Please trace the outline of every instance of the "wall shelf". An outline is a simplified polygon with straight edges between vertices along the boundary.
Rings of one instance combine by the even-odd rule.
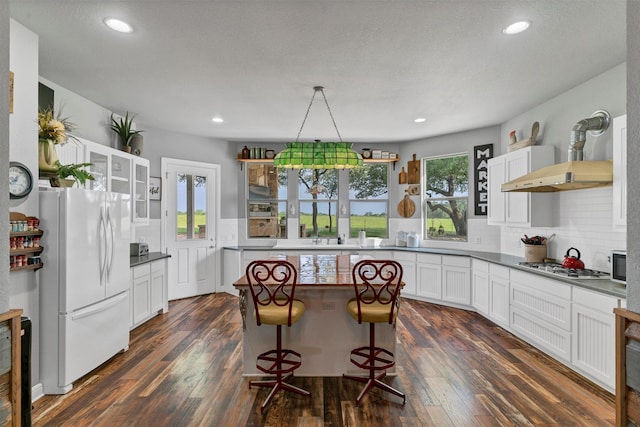
[[[44,247],[38,244],[38,246],[10,249],[10,257],[25,255],[39,255],[44,249]],[[44,234],[43,230],[39,229],[34,230],[14,231],[9,232],[10,238],[25,237],[39,237]],[[10,266],[10,272],[25,270],[36,270],[43,267],[43,262],[31,264],[25,264],[18,266]],[[18,212],[10,212],[10,221],[20,221],[39,220],[35,217],[30,217]]]

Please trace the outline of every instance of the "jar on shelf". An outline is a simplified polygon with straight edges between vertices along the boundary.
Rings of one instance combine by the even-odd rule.
[[[249,159],[250,157],[250,149],[245,145],[241,151],[241,158],[244,159]]]

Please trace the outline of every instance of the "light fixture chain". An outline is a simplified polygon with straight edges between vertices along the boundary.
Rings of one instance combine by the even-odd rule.
[[[325,95],[323,90],[321,87],[320,91],[322,94],[326,105],[330,116],[333,123],[335,129],[339,138],[340,142],[343,142],[332,113]]]
[[[315,98],[316,93],[319,91],[321,92],[324,100],[331,119],[337,134],[340,142],[343,142],[341,136],[329,105],[327,100],[322,86],[314,86],[314,92],[311,99],[301,126],[296,138],[295,142],[298,142],[300,136],[309,114],[310,110]]]
[[[310,109],[313,103],[316,93],[317,90],[314,90],[312,97],[307,109],[306,113],[299,131],[296,138],[295,142],[298,142],[302,131],[309,114]]]

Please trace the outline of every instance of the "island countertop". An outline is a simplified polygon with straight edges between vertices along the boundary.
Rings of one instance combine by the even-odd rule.
[[[296,286],[300,288],[309,287],[317,288],[321,286],[332,287],[336,288],[343,287],[347,287],[351,289],[353,285],[351,272],[355,264],[359,261],[365,259],[373,259],[368,255],[344,255],[322,254],[315,254],[313,255],[281,255],[268,257],[271,259],[276,259],[285,260],[291,263],[296,269],[298,273],[298,278]],[[246,288],[248,284],[245,274],[233,283],[236,288]]]

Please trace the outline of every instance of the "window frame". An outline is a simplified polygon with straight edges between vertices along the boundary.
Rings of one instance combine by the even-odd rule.
[[[449,154],[423,157],[421,160],[422,173],[421,174],[421,200],[422,222],[422,235],[424,240],[451,242],[459,242],[464,243],[468,242],[469,232],[468,225],[470,177],[469,172],[469,158],[470,156],[468,152],[458,152]],[[450,196],[439,195],[438,197],[427,197],[427,190],[428,181],[427,170],[427,162],[434,160],[450,158],[456,158],[459,157],[465,157],[467,162],[466,173],[466,195],[456,195],[454,189],[454,195]],[[465,232],[464,236],[447,238],[443,237],[436,237],[436,233],[439,233],[440,226],[436,230],[434,226],[429,226],[429,219],[434,220],[434,218],[429,216],[430,209],[429,206],[429,201],[437,203],[446,202],[453,200],[463,200],[465,204],[464,215]],[[452,221],[451,216],[447,220]],[[433,233],[430,232],[433,227]],[[455,224],[453,224],[454,228],[455,231]],[[443,233],[446,233],[443,228]]]

